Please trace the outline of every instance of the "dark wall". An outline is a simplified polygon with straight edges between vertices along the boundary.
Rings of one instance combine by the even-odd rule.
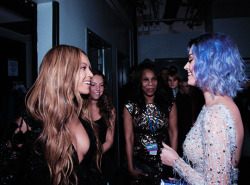
[[[24,98],[24,94],[20,89],[15,91],[15,84],[21,85],[22,84],[26,87],[26,45],[23,43],[9,39],[4,38],[0,37],[0,76],[1,74],[0,82],[2,87],[0,93],[0,123],[1,135],[8,126],[13,119],[19,108],[23,103]],[[17,76],[9,76],[8,73],[9,70],[13,72],[17,68],[8,68],[8,62],[9,60],[17,61],[18,65]]]

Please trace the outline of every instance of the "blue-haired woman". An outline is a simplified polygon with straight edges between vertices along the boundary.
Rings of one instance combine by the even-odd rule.
[[[216,33],[207,33],[189,42],[189,60],[184,68],[188,73],[188,85],[197,86],[204,92],[205,103],[198,117],[196,122],[188,134],[183,144],[184,159],[180,158],[174,150],[165,144],[162,150],[161,157],[163,164],[173,167],[176,172],[188,183],[197,185],[202,184],[236,184],[238,177],[238,171],[237,167],[239,163],[241,154],[244,132],[241,116],[238,108],[234,102],[233,99],[246,81],[246,77],[244,73],[244,66],[243,61],[236,46],[233,42],[227,35]]]

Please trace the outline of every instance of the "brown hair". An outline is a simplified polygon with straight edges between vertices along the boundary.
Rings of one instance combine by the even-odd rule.
[[[183,92],[182,81],[178,72],[174,71],[170,71],[168,75],[168,79],[169,77],[169,76],[175,79],[176,80],[178,80],[178,89],[183,95]]]
[[[105,119],[107,126],[108,129],[111,129],[110,119],[114,118],[113,117],[112,111],[114,108],[114,104],[113,106],[112,100],[109,94],[108,84],[107,79],[103,73],[99,70],[94,70],[92,71],[94,76],[96,75],[101,77],[103,80],[104,90],[102,96],[98,99],[97,106],[99,109],[99,114]],[[91,96],[89,96],[89,101],[91,101]]]

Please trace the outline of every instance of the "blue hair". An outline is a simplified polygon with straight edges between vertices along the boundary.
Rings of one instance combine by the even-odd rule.
[[[241,56],[235,43],[228,36],[224,34],[214,33],[206,33],[190,41],[189,45],[189,49],[192,48],[192,52],[194,59],[194,69],[196,76],[196,85],[202,89],[200,90],[208,90],[214,95],[227,95],[233,98],[237,95],[237,92],[242,90],[247,80],[245,73],[245,69],[244,62]]]

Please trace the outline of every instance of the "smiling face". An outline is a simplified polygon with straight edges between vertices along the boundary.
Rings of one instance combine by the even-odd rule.
[[[156,91],[158,82],[157,77],[152,70],[146,69],[145,69],[142,74],[141,76],[142,90],[144,94],[144,96],[146,96],[150,97],[154,96]]]
[[[86,55],[82,54],[81,55],[81,61],[80,68],[81,66],[80,73],[78,83],[78,90],[80,94],[89,94],[90,90],[89,91],[90,86],[90,82],[93,75],[90,69],[90,63]]]
[[[185,71],[186,69],[188,73],[188,81],[187,83],[192,86],[195,86],[196,77],[194,69],[194,65],[195,65],[194,61],[194,57],[192,53],[192,47],[189,51],[189,59],[185,66],[184,67]]]
[[[104,81],[102,77],[98,75],[94,75],[91,80],[91,81],[90,93],[92,100],[97,100],[102,96],[104,89]]]

